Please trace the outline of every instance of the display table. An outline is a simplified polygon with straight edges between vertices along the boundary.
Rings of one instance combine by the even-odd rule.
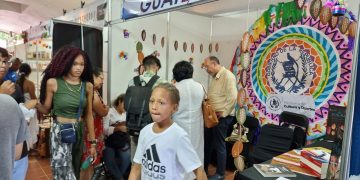
[[[267,180],[276,179],[279,177],[269,178],[271,177],[263,177],[254,167],[250,167],[241,172],[240,172],[234,177],[237,177],[233,179],[238,180],[259,180],[263,179]],[[334,143],[323,141],[318,141],[320,142],[316,142],[305,147],[323,147],[328,149],[332,149],[334,144]],[[295,177],[287,177],[287,179],[310,180],[315,180],[319,178],[303,175],[304,174],[295,173],[298,175]],[[271,158],[270,160],[263,162],[265,164],[270,164],[271,162]]]

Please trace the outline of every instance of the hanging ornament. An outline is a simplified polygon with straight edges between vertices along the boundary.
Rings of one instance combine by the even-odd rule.
[[[218,52],[219,50],[219,44],[217,42],[215,45],[215,51]]]
[[[295,0],[297,8],[300,9],[302,9],[303,8],[305,4],[305,0]]]
[[[242,88],[238,91],[237,98],[237,102],[240,108],[243,108],[244,104],[245,106],[246,100],[246,92],[244,88]]]
[[[349,18],[345,17],[343,17],[340,19],[339,26],[340,27],[338,27],[340,31],[342,34],[346,34],[347,31],[350,24],[350,22]]]
[[[232,147],[232,154],[233,158],[237,158],[236,157],[240,156],[240,155],[243,150],[243,143],[239,140],[237,141],[236,141]]]
[[[141,52],[138,52],[138,60],[139,64],[142,64],[143,62],[144,56],[143,52],[139,51]]]
[[[331,7],[329,7],[325,5],[325,6],[321,8],[320,16],[320,20],[323,25],[327,24],[330,20],[332,16],[331,9]]]
[[[239,108],[236,112],[236,119],[238,123],[242,125],[245,121],[246,119],[246,112],[245,108]]]
[[[357,23],[354,21],[352,21],[348,28],[348,30],[349,36],[354,38],[356,34]]]
[[[346,11],[344,0],[338,0],[334,5],[332,8],[332,14],[335,16],[341,16],[345,15]]]
[[[249,48],[249,46],[250,34],[247,32],[245,32],[242,37],[241,46],[242,53],[243,52],[247,52]]]
[[[209,46],[209,53],[212,53],[212,43],[210,43]]]
[[[203,46],[204,45],[200,44],[200,48],[199,49],[201,54],[203,51]]]
[[[119,54],[120,61],[121,60],[127,60],[128,58],[128,53],[123,51],[122,50]]]
[[[136,46],[136,50],[137,52],[141,52],[143,50],[143,46],[141,42],[137,42]]]
[[[174,48],[176,52],[178,48],[178,42],[177,39],[174,43]]]
[[[337,16],[332,16],[330,20],[330,25],[331,29],[332,29],[336,28],[339,20],[339,17]]]
[[[311,2],[310,9],[310,13],[313,19],[317,19],[320,13],[322,5],[322,1],[320,0],[314,0]]]
[[[187,43],[185,41],[183,44],[183,51],[186,52],[187,50]]]
[[[193,59],[194,61],[193,57],[190,57],[188,61],[191,63],[189,64],[193,64]]]
[[[130,34],[128,30],[126,28],[125,30],[124,28],[123,33],[124,38],[129,38],[129,34]]]
[[[161,46],[163,49],[165,42],[165,38],[163,36],[161,39]]]
[[[241,54],[241,61],[240,59],[241,66],[243,69],[247,69],[249,67],[250,63],[250,54],[249,52],[245,52]]]
[[[144,30],[142,30],[141,35],[142,40],[145,41],[146,37],[146,31]]]
[[[195,43],[192,43],[191,46],[191,52],[194,53],[194,47],[195,49],[194,44]]]
[[[240,83],[243,88],[247,87],[246,86],[247,76],[246,70],[244,69],[242,69],[240,73]]]
[[[240,172],[244,170],[245,169],[245,165],[244,158],[242,155],[237,156],[239,157],[234,158],[234,164],[238,171],[240,171]]]
[[[156,43],[156,36],[157,35],[153,34],[152,39],[153,45],[157,44]]]

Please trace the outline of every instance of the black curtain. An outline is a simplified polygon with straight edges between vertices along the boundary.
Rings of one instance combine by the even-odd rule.
[[[78,47],[83,49],[89,56],[93,67],[97,67],[102,68],[103,60],[103,46],[102,31],[98,29],[94,28],[86,27],[83,26],[83,38],[81,35],[81,25],[67,24],[58,22],[54,22],[53,31],[53,55],[62,47],[68,45]],[[82,37],[84,41],[84,47],[82,47],[81,43]]]

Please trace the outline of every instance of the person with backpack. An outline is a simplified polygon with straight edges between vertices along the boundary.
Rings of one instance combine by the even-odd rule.
[[[161,67],[160,60],[156,56],[150,55],[145,57],[143,61],[143,65],[145,70],[143,74],[134,77],[129,83],[128,87],[126,91],[124,103],[125,109],[127,113],[126,120],[126,124],[128,131],[130,135],[131,149],[131,159],[133,159],[136,150],[139,133],[141,129],[152,122],[148,107],[152,89],[155,85],[166,81],[160,78],[157,73]]]

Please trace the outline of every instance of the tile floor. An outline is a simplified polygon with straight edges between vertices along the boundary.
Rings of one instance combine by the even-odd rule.
[[[26,180],[52,180],[52,175],[51,171],[50,162],[48,158],[42,158],[36,155],[32,156],[29,156],[29,164],[27,173],[26,178]],[[234,176],[234,172],[230,171],[226,171],[225,176],[225,180],[233,180]],[[209,168],[209,172],[211,175],[216,173],[215,172],[216,170],[214,166],[210,165]]]
[[[26,178],[26,180],[52,180],[52,175],[50,166],[50,162],[48,158],[42,158],[38,156],[29,156],[29,164],[27,173]]]

